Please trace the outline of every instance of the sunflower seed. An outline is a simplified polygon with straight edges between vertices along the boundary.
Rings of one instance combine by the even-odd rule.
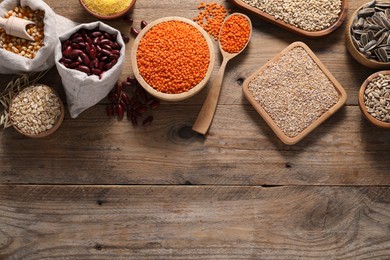
[[[371,41],[365,45],[363,49],[364,49],[364,52],[367,52],[373,49],[377,46],[377,41],[375,40],[373,40]]]

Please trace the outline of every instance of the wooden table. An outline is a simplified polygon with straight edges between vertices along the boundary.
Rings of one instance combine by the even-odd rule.
[[[208,136],[204,137],[191,131],[191,127],[208,92],[208,87],[193,98],[177,103],[164,103],[153,113],[155,120],[151,126],[134,128],[129,121],[110,119],[105,114],[106,100],[83,113],[76,119],[71,119],[68,112],[59,131],[47,139],[36,140],[23,137],[11,128],[0,131],[0,259],[130,259],[279,259],[316,258],[385,259],[390,257],[390,131],[373,127],[363,118],[357,104],[357,94],[362,81],[375,71],[361,66],[347,53],[344,43],[344,26],[330,35],[320,39],[308,39],[293,34],[250,15],[254,27],[252,39],[247,50],[228,65],[219,104]],[[282,144],[243,96],[241,88],[243,80],[293,41],[305,41],[346,90],[348,95],[347,105],[297,145],[289,146]],[[146,1],[138,0],[132,14],[137,27],[142,19],[149,21],[166,16],[181,16],[193,19],[198,13],[197,2],[189,0],[177,1],[168,0]],[[55,12],[78,22],[90,22],[96,20],[82,9],[77,0],[46,1]],[[56,88],[65,99],[59,75],[54,67],[41,82]],[[129,55],[133,40],[127,45],[126,64],[122,77],[132,75]],[[127,34],[130,26],[121,20],[106,22]],[[349,1],[349,14],[365,1]],[[1,75],[0,81],[2,89],[12,76]],[[219,67],[221,57],[218,51],[213,77]],[[229,2],[220,0],[225,7],[235,9]]]

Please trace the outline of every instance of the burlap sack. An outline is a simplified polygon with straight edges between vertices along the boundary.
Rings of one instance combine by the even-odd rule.
[[[119,78],[122,70],[125,54],[125,46],[119,31],[101,22],[95,22],[87,24],[82,24],[66,32],[60,36],[55,48],[55,58],[56,66],[61,77],[63,86],[66,93],[68,107],[71,117],[76,118],[80,113],[96,104],[106,96]],[[62,57],[62,46],[61,42],[70,38],[70,36],[82,28],[90,30],[96,28],[96,27],[112,35],[117,35],[117,42],[121,47],[120,56],[116,64],[109,70],[103,73],[102,79],[95,75],[88,76],[87,74],[74,69],[69,69],[59,62]]]
[[[4,14],[18,6],[28,6],[34,10],[41,10],[45,11],[44,26],[44,46],[38,51],[37,55],[34,59],[30,59],[0,48],[0,74],[18,74],[28,72],[33,72],[46,70],[50,68],[54,65],[54,50],[58,36],[76,25],[77,24],[68,19],[59,15],[55,14],[53,10],[42,0],[5,0],[0,3],[0,16],[4,18]]]

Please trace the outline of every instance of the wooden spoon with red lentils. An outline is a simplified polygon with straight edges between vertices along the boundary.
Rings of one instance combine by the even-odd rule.
[[[248,44],[252,33],[252,25],[250,19],[246,15],[235,13],[226,18],[220,29],[219,38],[219,46],[223,57],[223,61],[216,77],[212,83],[209,93],[204,103],[192,128],[195,131],[201,134],[205,135],[209,129],[214,116],[220,93],[224,74],[226,66],[229,60],[233,58],[242,52]]]

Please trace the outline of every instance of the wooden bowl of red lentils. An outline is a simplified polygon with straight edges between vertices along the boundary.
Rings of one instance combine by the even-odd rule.
[[[148,93],[159,99],[169,101],[177,101],[186,99],[198,93],[207,83],[212,73],[215,61],[215,57],[214,46],[208,34],[196,23],[188,19],[180,17],[166,17],[157,20],[147,25],[136,38],[131,53],[131,62],[134,74],[141,85]]]
[[[106,20],[115,19],[123,16],[131,10],[135,4],[136,0],[119,0],[115,1],[97,0],[79,0],[81,6],[89,13],[97,18]]]

